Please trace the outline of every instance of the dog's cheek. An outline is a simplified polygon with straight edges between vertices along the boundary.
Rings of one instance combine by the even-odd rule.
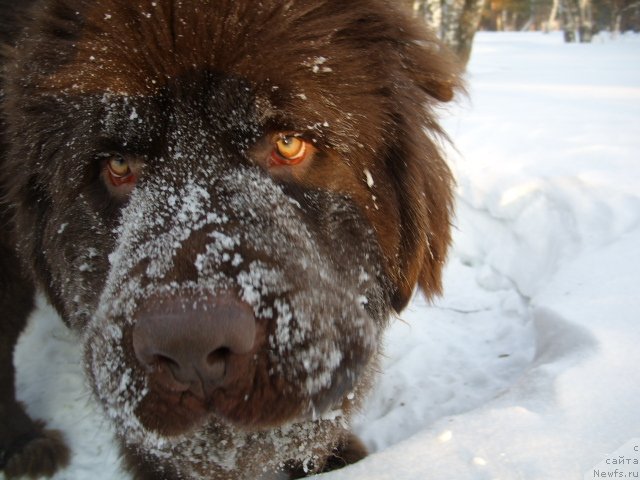
[[[131,347],[131,331],[123,327],[124,319],[120,318],[110,318],[98,312],[98,320],[94,319],[92,323],[85,332],[84,341],[84,367],[95,395],[100,402],[107,416],[113,420],[119,432],[124,434],[134,442],[142,442],[145,435],[149,435],[146,429],[142,427],[135,412],[138,407],[148,393],[147,383],[143,372],[138,368]]]
[[[59,204],[53,208],[48,217],[43,230],[42,251],[50,277],[48,284],[44,286],[50,298],[62,313],[63,320],[72,327],[83,329],[96,309],[109,267],[108,253],[112,251],[114,243],[113,237],[99,213],[94,211],[81,195],[73,205]]]

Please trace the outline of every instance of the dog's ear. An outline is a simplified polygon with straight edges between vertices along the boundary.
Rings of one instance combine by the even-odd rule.
[[[400,221],[400,245],[396,261],[397,271],[393,274],[396,290],[393,296],[393,308],[399,312],[407,305],[416,286],[420,287],[427,298],[440,294],[442,286],[442,271],[451,239],[450,229],[453,206],[453,176],[442,155],[440,145],[447,138],[437,121],[434,109],[444,102],[450,101],[456,92],[463,90],[460,68],[454,55],[430,34],[425,26],[412,22],[404,16],[397,15],[395,53],[400,60],[401,67],[396,74],[396,87],[393,91],[395,109],[393,138],[388,144],[394,146],[387,151],[387,170],[391,172],[397,193]]]
[[[442,157],[439,149],[420,129],[420,123],[413,124],[415,117],[409,114],[402,118],[404,125],[399,127],[401,142],[396,144],[393,150],[389,152],[388,160],[395,184],[398,199],[400,226],[400,242],[396,263],[397,269],[393,276],[396,288],[392,300],[394,309],[399,312],[407,305],[417,284],[428,299],[442,292],[442,271],[451,239],[451,219],[453,212],[453,192],[454,182],[452,173]]]
[[[450,102],[454,97],[455,93],[463,90],[461,78],[462,67],[454,53],[450,51],[448,47],[433,37],[425,28],[422,38],[410,41],[403,46],[404,64],[406,72],[416,85],[437,102]]]

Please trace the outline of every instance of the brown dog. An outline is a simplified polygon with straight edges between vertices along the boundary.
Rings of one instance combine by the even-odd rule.
[[[438,43],[385,0],[45,0],[0,3],[5,42],[2,108],[0,278],[0,464],[7,476],[51,474],[69,460],[63,437],[29,418],[14,398],[12,350],[32,307],[35,288],[42,289],[68,325],[78,331],[84,343],[87,374],[96,396],[115,426],[135,479],[254,479],[265,473],[284,471],[294,478],[339,467],[365,456],[364,447],[347,431],[348,419],[368,388],[379,354],[381,334],[391,313],[403,309],[417,283],[428,296],[439,292],[441,271],[450,239],[452,177],[433,139],[440,132],[432,108],[451,99],[460,79]]]

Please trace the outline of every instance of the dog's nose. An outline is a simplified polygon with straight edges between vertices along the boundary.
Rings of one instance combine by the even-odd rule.
[[[223,384],[229,368],[239,355],[250,352],[254,345],[256,333],[255,317],[251,308],[232,294],[225,293],[212,298],[157,298],[147,301],[137,317],[137,322],[133,330],[133,344],[135,355],[150,374],[152,379],[167,391],[176,393],[190,391],[198,398],[204,399],[211,390]]]

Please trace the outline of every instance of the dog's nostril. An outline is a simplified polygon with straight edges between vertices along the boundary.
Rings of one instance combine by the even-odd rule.
[[[153,356],[152,364],[156,366],[159,369],[167,369],[173,372],[179,369],[179,363],[171,358],[164,355],[158,354]]]
[[[157,298],[150,300],[141,308],[133,333],[133,346],[136,355],[141,364],[160,378],[161,384],[198,385],[205,390],[224,381],[229,364],[236,361],[237,356],[250,352],[254,346],[256,331],[255,317],[251,308],[231,294],[223,294],[212,299],[206,297],[193,299],[184,297],[167,299]]]
[[[226,361],[227,357],[231,354],[231,350],[226,347],[221,347],[212,352],[207,356],[206,361],[208,365],[214,365]]]

